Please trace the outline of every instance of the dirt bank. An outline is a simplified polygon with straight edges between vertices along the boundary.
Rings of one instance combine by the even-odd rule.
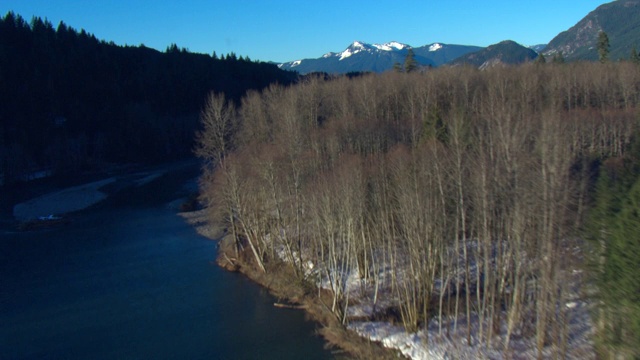
[[[324,337],[327,342],[327,346],[334,349],[337,358],[344,359],[394,359],[403,358],[395,351],[384,347],[379,343],[368,340],[345,328],[325,304],[331,304],[331,295],[324,290],[318,291],[317,287],[296,277],[290,266],[282,263],[266,262],[265,266],[268,272],[262,272],[252,261],[253,257],[248,249],[237,254],[224,237],[224,229],[218,225],[212,224],[207,220],[207,214],[206,209],[192,212],[181,213],[188,223],[192,224],[200,234],[210,239],[219,241],[219,252],[217,261],[220,266],[230,271],[237,271],[243,274],[253,281],[266,288],[278,299],[278,303],[291,305],[304,309],[309,319],[321,324],[322,328],[318,330],[320,335]]]

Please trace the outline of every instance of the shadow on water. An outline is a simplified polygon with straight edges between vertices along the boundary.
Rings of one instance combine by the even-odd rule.
[[[183,183],[197,175],[197,169],[185,168],[166,175],[142,187],[120,192],[117,196],[75,217],[73,223],[66,227],[41,231],[0,235],[0,359],[54,358],[93,359],[138,358],[225,359],[326,359],[331,357],[320,338],[314,336],[315,324],[305,320],[302,312],[272,307],[274,299],[263,290],[240,275],[225,272],[213,264],[217,244],[200,236],[165,204],[181,195]]]

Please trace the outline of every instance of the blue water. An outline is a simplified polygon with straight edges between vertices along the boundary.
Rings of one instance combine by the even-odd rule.
[[[200,236],[178,216],[164,205],[171,196],[156,197],[156,187],[153,193],[139,192],[97,208],[74,216],[72,223],[62,228],[22,233],[4,233],[0,235],[0,359],[329,359],[332,355],[323,348],[323,341],[314,335],[317,324],[305,320],[303,312],[273,307],[274,299],[262,289],[240,275],[226,272],[213,263],[216,251],[216,243]],[[175,181],[163,185],[161,180],[157,186],[175,186]]]

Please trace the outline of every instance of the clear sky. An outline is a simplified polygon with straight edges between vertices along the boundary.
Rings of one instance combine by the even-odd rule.
[[[121,45],[143,45],[164,51],[172,42],[193,52],[225,54],[233,51],[240,56],[248,56],[253,60],[285,62],[305,58],[317,58],[330,51],[339,52],[356,40],[372,43],[398,41],[416,47],[436,42],[467,45],[487,46],[503,40],[513,40],[524,45],[545,44],[560,32],[566,30],[607,0],[492,0],[487,1],[377,0],[154,0],[0,0],[0,13],[3,17],[10,10],[29,21],[34,16],[48,19],[56,28],[60,20],[78,30],[83,29],[101,39]]]

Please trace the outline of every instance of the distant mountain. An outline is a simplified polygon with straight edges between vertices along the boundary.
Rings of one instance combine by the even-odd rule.
[[[548,45],[546,44],[537,44],[539,45],[535,45],[529,46],[529,48],[539,53]]]
[[[449,63],[449,65],[458,65],[467,64],[475,66],[481,69],[501,64],[520,64],[534,59],[539,55],[533,50],[523,46],[513,41],[507,40],[490,46],[479,51],[462,56]]]
[[[390,42],[383,44],[372,44],[356,41],[341,52],[330,52],[319,58],[293,61],[277,65],[282,69],[296,71],[302,74],[313,72],[342,73],[363,71],[376,72],[382,72],[392,69],[395,63],[403,64],[408,51],[411,47],[415,55],[415,60],[422,66],[439,66],[467,53],[479,50],[482,47],[435,43],[415,48],[399,42]]]
[[[600,6],[593,11],[568,30],[557,35],[542,52],[546,57],[561,53],[566,60],[598,60],[597,43],[599,32],[603,31],[607,33],[610,43],[610,59],[615,60],[623,58],[628,58],[634,45],[640,50],[640,0],[618,0]]]

